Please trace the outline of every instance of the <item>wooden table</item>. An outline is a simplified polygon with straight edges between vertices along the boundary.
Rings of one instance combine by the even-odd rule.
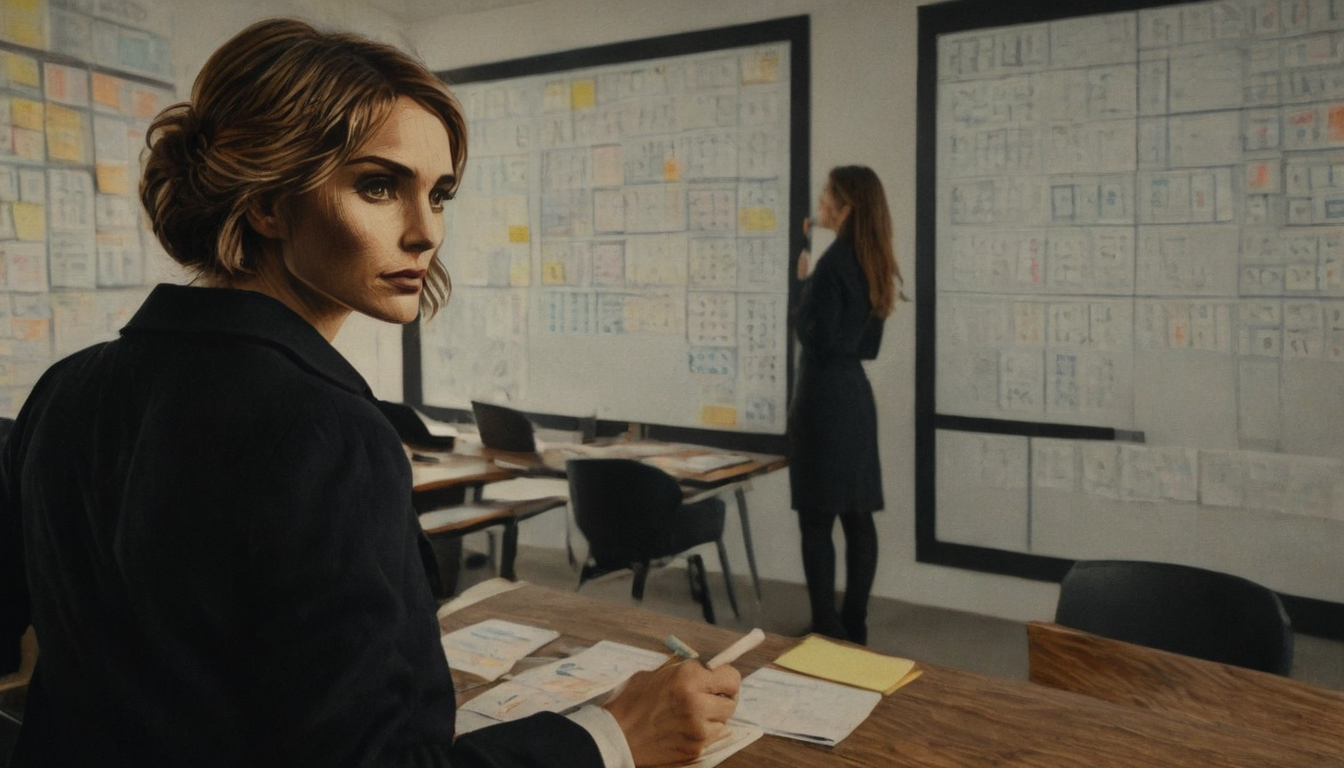
[[[488,458],[443,452],[435,452],[407,449],[411,459],[413,488],[412,500],[415,510],[422,517],[435,511],[473,503],[480,499],[485,484],[507,480],[516,476],[515,472],[500,467]],[[495,524],[506,525],[506,534],[512,533],[512,540],[506,540],[506,546],[516,547],[516,530],[509,530],[509,522],[501,520],[480,520],[483,526],[474,526],[469,522],[458,521],[457,532],[430,537],[430,543],[438,569],[438,580],[431,582],[436,597],[447,598],[455,591],[461,567],[461,534]],[[508,571],[512,571],[512,559],[510,555]]]
[[[522,475],[565,477],[565,462],[571,458],[588,457],[646,459],[675,477],[680,484],[685,502],[689,503],[732,492],[736,502],[753,589],[758,604],[762,595],[745,493],[752,479],[786,467],[788,463],[786,456],[724,450],[695,446],[684,446],[676,450],[647,455],[646,448],[671,447],[666,443],[648,440],[609,440],[587,445],[571,447],[559,446],[537,453],[520,453],[481,448],[480,455]],[[659,465],[653,460],[658,457],[684,458],[711,453],[727,453],[748,457],[748,461],[707,472],[694,472]]]
[[[1033,768],[1132,768],[1136,766],[1250,768],[1344,765],[1344,751],[1327,754],[1292,741],[1226,725],[1214,725],[1177,714],[1149,711],[1033,684],[1001,679],[920,663],[924,676],[882,700],[869,719],[833,749],[767,735],[724,762],[725,768],[820,766],[889,766],[943,768],[982,766]],[[669,631],[696,648],[716,652],[736,638],[735,633],[706,624],[594,600],[572,593],[529,585],[466,607],[439,620],[445,633],[493,617],[560,631],[561,638],[537,652],[549,656],[557,646],[587,646],[603,638],[658,651]],[[768,633],[765,643],[735,664],[744,676],[771,661],[799,641]],[[468,700],[486,688],[462,692],[459,702]],[[455,672],[463,684],[475,678]]]

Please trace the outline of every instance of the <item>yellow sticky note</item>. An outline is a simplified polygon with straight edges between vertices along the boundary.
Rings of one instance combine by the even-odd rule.
[[[16,97],[11,100],[11,116],[14,126],[26,129],[40,131],[44,129],[44,106],[42,102]]]
[[[527,264],[514,264],[510,270],[510,285],[515,287],[522,286],[526,286],[530,284],[530,270]]]
[[[45,24],[46,12],[46,3],[41,0],[4,0],[3,5],[7,38],[12,41],[31,48],[46,48]]]
[[[119,112],[123,110],[121,102],[121,86],[122,82],[119,78],[96,72],[92,74],[92,95],[94,104],[112,109]]]
[[[528,225],[509,225],[508,230],[508,239],[510,243],[526,243],[530,241],[530,234]]]
[[[81,163],[85,161],[85,145],[82,113],[56,104],[48,104],[46,112],[46,121],[48,152],[51,158],[72,162]]]
[[[677,160],[671,158],[664,161],[663,172],[665,182],[674,182],[680,180],[680,167]]]
[[[117,164],[101,163],[96,165],[96,176],[98,192],[108,194],[129,195],[128,173],[125,164]]]
[[[34,58],[11,52],[5,52],[5,65],[10,84],[30,87],[35,89],[40,88],[40,78],[38,64]]]
[[[737,426],[737,409],[730,406],[707,405],[702,407],[700,417],[702,423],[709,426],[726,427]]]
[[[776,227],[775,211],[771,208],[758,207],[756,208],[744,208],[739,213],[739,228],[745,231],[774,231]]]
[[[882,693],[888,694],[919,676],[921,672],[914,669],[914,661],[840,644],[817,636],[809,636],[798,645],[775,660],[775,664],[804,674]]]
[[[591,108],[595,105],[595,82],[592,80],[580,80],[572,83],[571,88],[571,108],[575,110]]]
[[[553,261],[551,262],[544,262],[542,266],[542,279],[544,284],[553,285],[565,283],[565,263]]]
[[[12,210],[16,234],[19,240],[30,241],[39,241],[45,239],[45,206],[41,204],[24,202],[14,202]]]

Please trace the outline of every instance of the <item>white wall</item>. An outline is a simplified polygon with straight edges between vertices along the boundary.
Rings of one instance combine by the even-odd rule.
[[[803,14],[811,15],[812,99],[811,180],[815,197],[829,167],[855,162],[873,167],[886,186],[897,231],[897,252],[908,286],[913,286],[916,100],[917,3],[912,0],[778,0],[755,2],[708,0],[547,0],[502,9],[444,17],[416,24],[410,35],[411,43],[433,69],[440,70],[619,41]],[[913,479],[914,475],[914,308],[906,303],[889,322],[882,355],[868,367],[878,401],[887,511],[877,518],[882,547],[874,594],[1023,620],[1051,618],[1058,591],[1056,585],[919,564],[914,561]],[[764,577],[802,582],[799,541],[783,472],[757,482],[749,498],[758,563]],[[746,572],[740,545],[729,543],[735,572]]]
[[[811,179],[815,198],[830,166],[854,162],[872,166],[886,185],[896,229],[898,259],[909,287],[914,284],[915,102],[917,23],[915,0],[762,0],[754,3],[717,0],[545,0],[484,12],[448,15],[411,24],[397,22],[352,0],[300,0],[226,3],[180,0],[175,45],[185,94],[205,54],[246,23],[262,16],[287,13],[357,30],[411,48],[436,70],[627,40],[803,14],[811,15],[812,99]],[[919,564],[914,561],[914,307],[906,303],[889,322],[881,356],[868,366],[878,403],[887,510],[876,519],[882,546],[874,594],[1020,620],[1051,618],[1057,594],[1056,585]],[[758,564],[763,577],[802,582],[800,547],[784,472],[757,481],[748,496]],[[383,397],[400,398],[399,330],[355,317],[336,342]],[[525,529],[524,542],[562,545],[556,522]],[[739,542],[728,543],[734,572],[745,575],[747,565]]]

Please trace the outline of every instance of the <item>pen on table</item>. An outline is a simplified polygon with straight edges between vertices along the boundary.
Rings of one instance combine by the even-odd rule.
[[[732,663],[743,655],[759,646],[765,639],[764,632],[759,628],[754,628],[748,633],[727,647],[708,661],[705,666],[711,670],[715,669],[723,665]]]

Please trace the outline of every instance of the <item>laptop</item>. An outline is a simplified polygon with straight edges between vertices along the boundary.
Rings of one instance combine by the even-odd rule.
[[[475,401],[471,401],[472,408],[483,446],[491,449],[511,452],[536,453],[536,446],[532,424],[523,413],[508,407]]]

